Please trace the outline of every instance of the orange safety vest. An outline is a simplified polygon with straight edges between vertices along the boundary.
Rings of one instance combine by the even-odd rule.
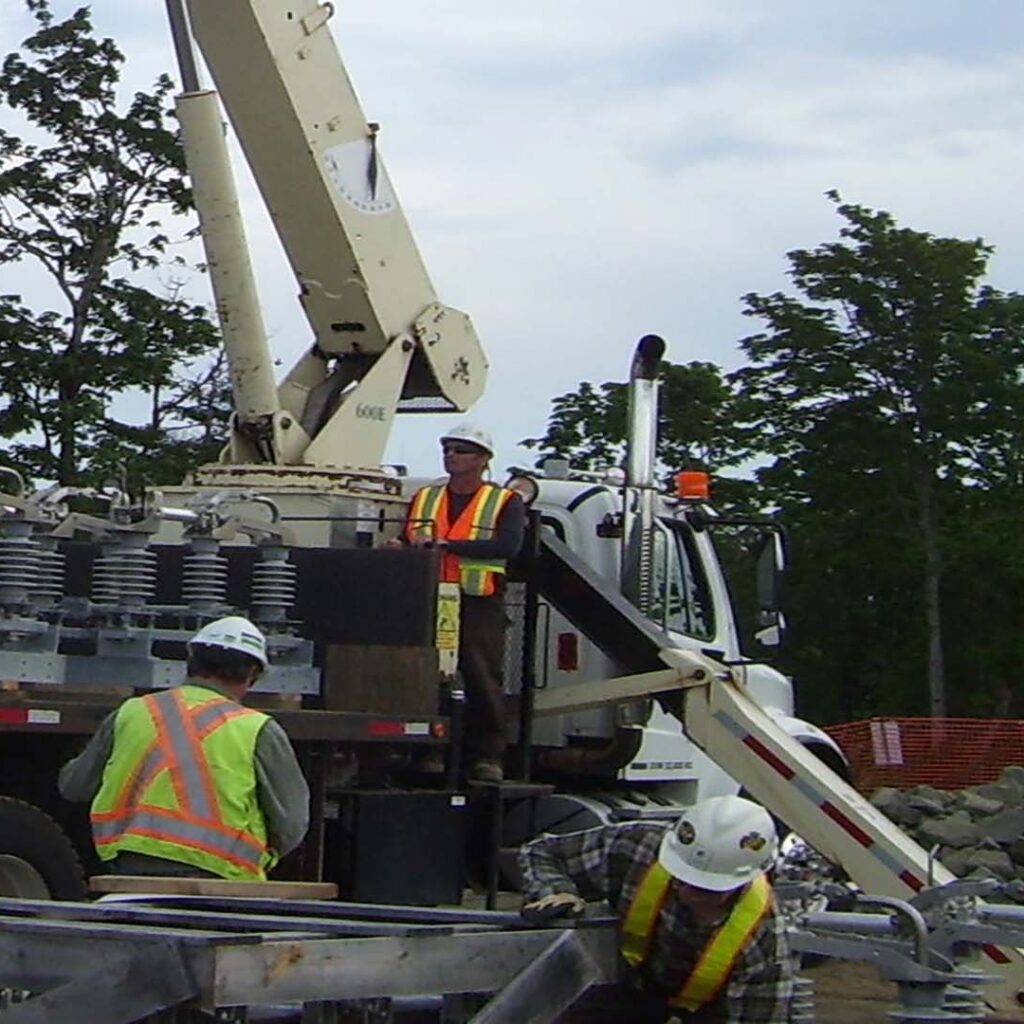
[[[268,847],[266,827],[256,794],[255,742],[268,716],[240,705],[206,688],[187,684],[182,687],[127,700],[116,714],[114,747],[90,812],[94,839],[101,860],[111,860],[122,852],[133,852],[189,864],[225,878],[263,880],[277,857]]]
[[[448,489],[445,484],[429,485],[416,492],[410,504],[406,525],[406,538],[425,537],[434,540],[464,541],[494,538],[501,512],[514,493],[494,483],[483,483],[454,523],[450,523]],[[457,555],[445,550],[441,562],[441,581],[459,583],[463,593],[473,596],[489,596],[495,593],[497,577],[506,573],[506,561],[499,559],[480,560]]]
[[[711,1002],[724,986],[737,960],[749,944],[754,934],[772,906],[772,891],[766,876],[762,873],[755,877],[734,905],[728,917],[706,943],[692,971],[676,995],[668,1000],[671,1006],[692,1012]],[[661,909],[669,893],[673,876],[656,860],[647,871],[639,886],[623,922],[621,948],[622,956],[631,967],[639,967],[648,957]]]

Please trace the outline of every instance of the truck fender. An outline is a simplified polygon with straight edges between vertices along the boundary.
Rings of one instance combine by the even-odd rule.
[[[767,714],[785,731],[813,753],[846,782],[851,782],[851,767],[846,757],[834,739],[819,727],[807,721],[765,708]]]

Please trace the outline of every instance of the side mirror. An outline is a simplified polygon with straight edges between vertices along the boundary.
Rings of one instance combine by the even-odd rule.
[[[777,647],[781,646],[785,632],[785,619],[781,612],[762,613],[762,618],[767,614],[775,617],[775,621],[765,625],[753,634],[756,642],[765,647]]]
[[[760,628],[754,637],[761,645],[776,647],[781,644],[785,628],[785,621],[781,611],[782,582],[787,565],[784,537],[781,531],[773,530],[763,535],[756,558],[758,621]]]

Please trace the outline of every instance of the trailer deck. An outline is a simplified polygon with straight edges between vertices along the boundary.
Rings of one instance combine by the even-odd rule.
[[[0,899],[0,986],[10,994],[0,1017],[6,1024],[125,1024],[174,1010],[159,1019],[190,1020],[192,1012],[293,1005],[295,1020],[342,1020],[340,1012],[412,997],[434,997],[440,1020],[471,1020],[479,1024],[551,1019],[589,986],[614,979],[617,968],[616,933],[612,916],[589,918],[571,929],[526,927],[516,913],[229,897],[139,896],[93,903]],[[480,994],[467,1017],[465,1009],[465,994]],[[247,1020],[242,1010],[228,1019]]]

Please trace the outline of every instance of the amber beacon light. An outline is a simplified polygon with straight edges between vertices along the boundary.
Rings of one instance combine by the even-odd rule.
[[[710,477],[706,472],[698,471],[682,471],[675,476],[676,486],[676,494],[680,499],[688,501],[708,501],[710,497]]]

